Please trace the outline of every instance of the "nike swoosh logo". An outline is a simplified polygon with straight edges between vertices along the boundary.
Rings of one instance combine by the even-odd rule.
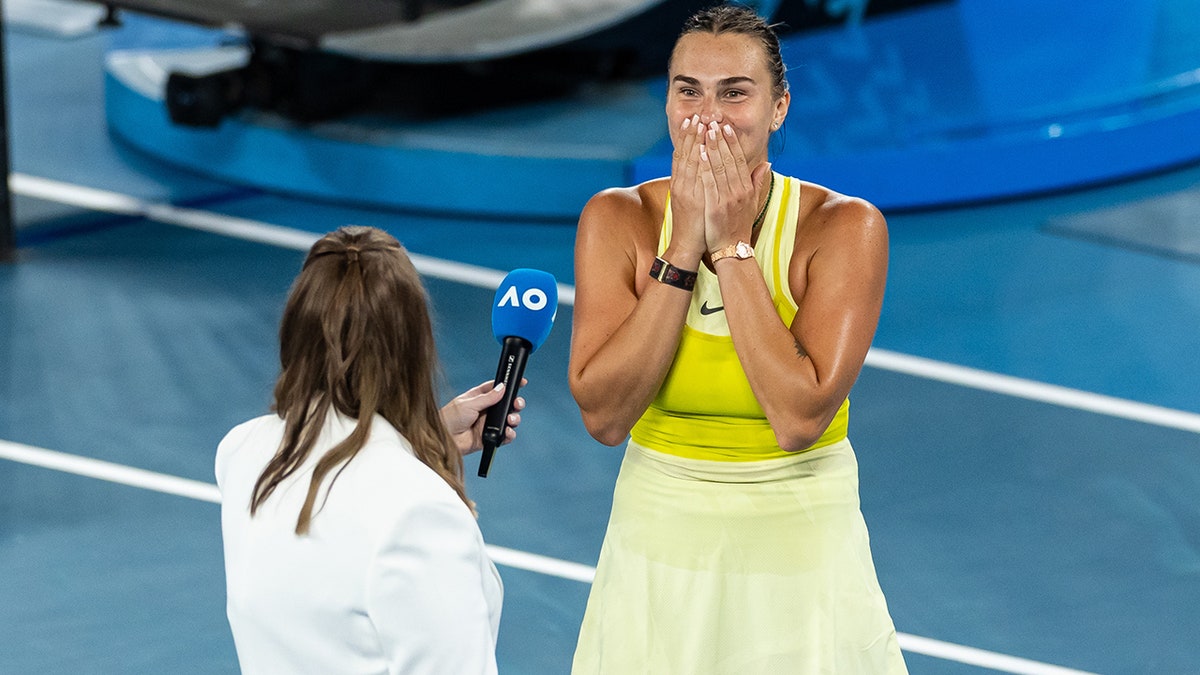
[[[707,316],[718,312],[723,311],[724,307],[720,306],[709,308],[705,300],[699,310],[701,315]]]

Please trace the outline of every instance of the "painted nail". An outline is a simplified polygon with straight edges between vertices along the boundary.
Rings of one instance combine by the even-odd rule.
[[[716,131],[713,127],[708,130],[708,136],[710,140],[715,140],[716,136]]]
[[[682,124],[682,129],[686,129],[690,126],[691,122],[691,118],[685,118]]]
[[[727,124],[727,125],[724,126],[724,131],[726,135],[731,136],[733,135],[733,130],[731,126]]]

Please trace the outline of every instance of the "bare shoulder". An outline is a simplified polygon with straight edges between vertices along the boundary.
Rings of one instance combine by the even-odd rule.
[[[629,223],[634,220],[644,220],[657,211],[660,215],[664,208],[666,193],[666,179],[656,179],[633,186],[608,188],[597,193],[585,205],[581,221],[599,220],[615,224],[621,222]]]
[[[803,182],[802,187],[799,239],[815,242],[846,241],[887,245],[887,229],[886,220],[878,208],[865,199],[840,193],[815,183]]]
[[[614,246],[624,249],[631,262],[636,262],[648,250],[656,246],[658,231],[662,221],[666,200],[667,180],[656,179],[635,186],[608,188],[594,195],[585,206],[580,218],[577,234],[577,250],[611,250]]]
[[[843,194],[813,183],[802,183],[801,206],[789,276],[792,292],[799,303],[818,279],[823,279],[822,286],[832,283],[831,288],[840,288],[851,280],[857,285],[872,289],[872,293],[881,294],[887,268],[889,243],[886,222],[880,210],[864,199]]]

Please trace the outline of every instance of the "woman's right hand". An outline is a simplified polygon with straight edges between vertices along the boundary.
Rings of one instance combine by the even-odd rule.
[[[670,207],[672,218],[672,231],[670,248],[678,254],[667,260],[672,264],[683,269],[694,270],[698,265],[699,259],[707,249],[705,239],[705,200],[704,185],[701,179],[701,153],[705,148],[704,141],[705,127],[701,125],[698,114],[682,121],[678,143],[672,155],[672,169],[670,181]]]

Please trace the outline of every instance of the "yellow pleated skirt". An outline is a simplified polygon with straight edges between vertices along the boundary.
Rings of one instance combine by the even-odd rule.
[[[857,462],[851,444],[845,440],[792,457],[754,462],[716,462],[675,457],[629,443],[616,485],[611,515],[574,657],[572,675],[726,675],[893,675],[907,672],[871,557],[867,530],[859,507]]]

